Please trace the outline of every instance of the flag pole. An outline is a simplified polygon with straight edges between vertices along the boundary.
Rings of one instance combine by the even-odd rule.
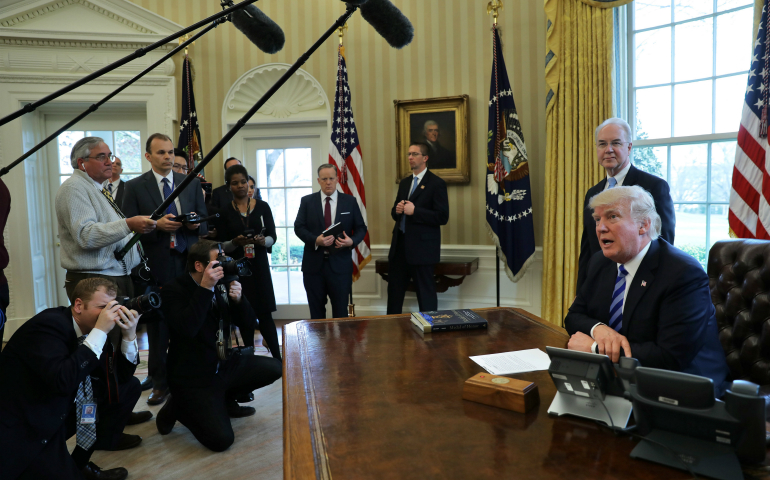
[[[493,18],[493,29],[497,27],[497,20],[499,13],[498,11],[503,8],[502,0],[491,0],[487,6],[487,15],[492,14]],[[500,259],[499,250],[496,245],[495,249],[496,253],[496,306],[500,308]]]
[[[349,296],[348,317],[356,317],[355,309],[355,305],[353,297],[353,281],[351,284],[351,290]],[[343,48],[343,38],[348,27],[346,23],[341,26],[338,29],[339,43],[338,54],[339,56],[339,48]],[[342,172],[339,172],[339,175],[342,175]]]

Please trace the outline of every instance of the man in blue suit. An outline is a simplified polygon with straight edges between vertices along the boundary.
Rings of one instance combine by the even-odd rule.
[[[655,209],[654,197],[639,186],[613,188],[594,196],[589,202],[601,251],[592,256],[588,266],[586,280],[579,291],[565,319],[565,327],[571,336],[568,349],[609,355],[616,364],[621,354],[638,359],[642,366],[678,371],[708,377],[713,380],[717,396],[723,393],[728,370],[724,353],[719,342],[714,307],[710,298],[708,277],[699,263],[693,258],[660,238],[661,220]]]
[[[320,191],[303,197],[294,225],[295,233],[305,244],[302,264],[303,280],[312,319],[326,319],[326,300],[328,295],[332,305],[332,318],[347,317],[348,298],[351,292],[353,267],[351,250],[364,239],[367,229],[356,200],[353,196],[337,191],[338,178],[336,168],[330,164],[323,164],[318,169],[318,182],[321,187]],[[324,237],[322,232],[336,223],[341,223],[343,231],[342,235]]]

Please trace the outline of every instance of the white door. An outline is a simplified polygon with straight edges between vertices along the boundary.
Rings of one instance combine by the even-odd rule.
[[[294,233],[293,227],[302,197],[318,189],[316,167],[325,161],[326,156],[320,134],[307,136],[260,138],[244,138],[242,144],[242,154],[245,167],[255,179],[263,200],[270,205],[274,218],[278,237],[269,258],[277,309],[274,318],[283,319],[298,319],[309,318],[306,293],[303,284],[301,268],[304,244]]]
[[[126,181],[139,175],[148,168],[143,161],[144,141],[147,137],[145,112],[133,109],[127,111],[119,112],[96,113],[91,115],[61,134],[47,145],[46,155],[49,160],[48,179],[50,192],[52,219],[56,223],[55,206],[55,198],[57,189],[71,174],[73,170],[70,161],[70,154],[72,147],[78,140],[86,136],[95,136],[103,138],[113,153],[121,159],[123,167],[122,181]],[[68,121],[85,109],[79,108],[64,108],[58,105],[54,112],[45,113],[45,123],[46,137],[52,134]],[[58,227],[54,224],[53,233],[55,235],[54,250],[58,299],[60,305],[68,305],[69,301],[64,290],[65,270],[61,268],[60,247],[58,236]]]

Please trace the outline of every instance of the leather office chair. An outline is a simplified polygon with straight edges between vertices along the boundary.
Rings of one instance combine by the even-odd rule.
[[[718,241],[710,250],[707,267],[712,302],[715,307],[720,341],[725,352],[732,379],[748,380],[761,386],[762,395],[770,395],[770,241],[741,239]]]

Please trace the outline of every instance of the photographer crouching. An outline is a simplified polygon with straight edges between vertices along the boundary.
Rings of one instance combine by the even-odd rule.
[[[121,305],[115,299],[117,287],[111,280],[99,277],[82,280],[74,287],[72,306],[44,310],[23,324],[10,339],[0,357],[0,476],[4,479],[101,479],[122,480],[128,476],[125,468],[102,470],[88,460],[95,449],[118,450],[135,447],[141,442],[141,437],[123,434],[123,430],[132,418],[132,410],[141,394],[139,382],[133,375],[139,359],[136,338],[136,327],[140,314]],[[76,446],[70,456],[65,441],[76,434]],[[113,345],[111,333],[117,333],[117,349]],[[149,420],[152,415],[146,412],[141,421]]]
[[[216,452],[225,451],[234,442],[234,433],[229,419],[254,415],[255,408],[239,406],[235,398],[272,383],[281,377],[282,366],[280,360],[254,355],[252,350],[231,349],[231,325],[253,329],[256,316],[248,302],[242,295],[241,286],[236,277],[227,277],[218,259],[219,245],[209,240],[201,240],[188,249],[187,272],[162,288],[162,309],[170,331],[170,343],[167,362],[168,379],[171,395],[157,417],[156,424],[159,432],[164,435],[170,433],[176,421],[185,425],[201,444]]]

